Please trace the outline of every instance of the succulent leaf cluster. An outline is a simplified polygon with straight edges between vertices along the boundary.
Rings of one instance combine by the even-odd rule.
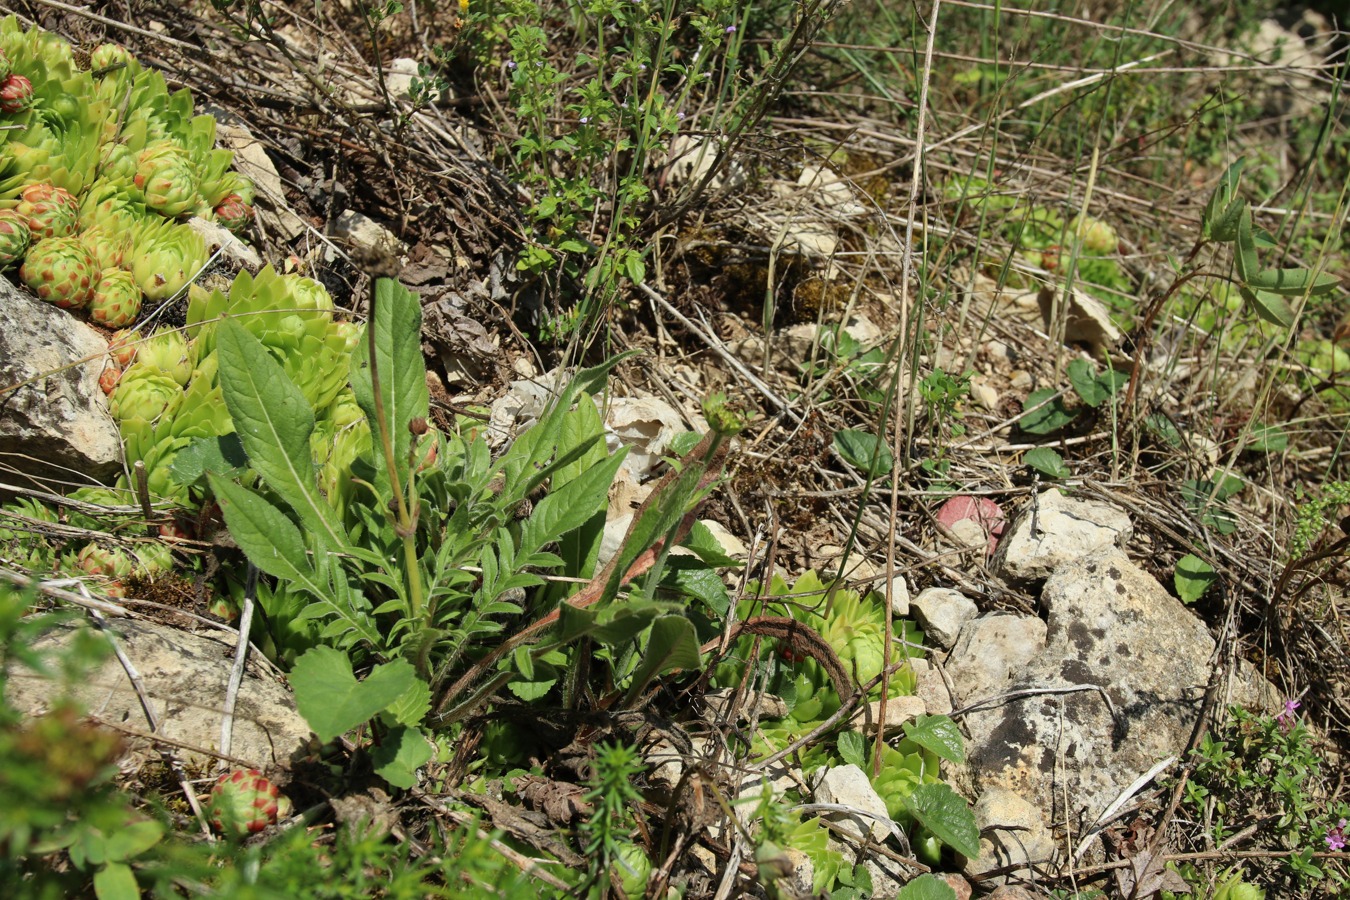
[[[252,220],[253,185],[233,168],[233,152],[216,148],[215,118],[195,114],[190,91],[169,91],[162,74],[143,67],[126,49],[110,43],[96,47],[84,65],[68,41],[37,28],[26,30],[13,16],[0,20],[0,269],[24,260],[23,281],[48,300],[71,309],[89,306],[93,321],[115,328],[132,322],[139,313],[142,300],[164,301],[183,289],[209,259],[204,239],[183,220],[196,215],[242,232]],[[88,288],[82,287],[85,257],[68,244],[48,244],[54,238],[75,239],[95,261]],[[130,277],[109,277],[109,270],[124,270]],[[129,298],[132,285],[140,296]],[[104,280],[105,291],[94,290]]]

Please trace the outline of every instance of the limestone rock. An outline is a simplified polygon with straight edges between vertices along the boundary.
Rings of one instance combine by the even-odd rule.
[[[973,811],[982,836],[980,841],[981,853],[978,859],[966,861],[965,873],[972,877],[1006,866],[1022,866],[1044,863],[1054,855],[1056,849],[1053,837],[1035,806],[1016,793],[1005,789],[994,788],[984,792],[974,806]]]
[[[917,696],[900,696],[887,699],[886,712],[887,734],[893,734],[904,722],[914,720],[919,716],[927,714],[928,710],[922,698]],[[870,702],[866,710],[858,709],[847,724],[848,729],[867,734],[876,734],[882,705],[880,700]]]
[[[846,831],[860,838],[869,833],[874,841],[883,841],[891,834],[890,821],[885,802],[876,792],[864,772],[856,765],[849,764],[828,769],[814,791],[814,801],[819,803],[840,805],[876,814],[881,818],[842,812],[827,813],[825,818],[837,823]]]
[[[923,700],[928,714],[935,715],[949,715],[953,710],[952,696],[942,676],[927,659],[910,659],[910,665],[916,676],[916,695]]]
[[[1006,691],[1013,678],[1045,648],[1047,627],[1040,618],[1001,614],[995,614],[966,623],[946,665],[946,671],[952,682],[959,703],[965,705],[997,695]]]
[[[141,620],[119,620],[108,626],[142,678],[142,684],[160,722],[160,734],[185,745],[174,752],[187,763],[211,766],[216,760],[188,748],[218,749],[225,693],[234,652],[234,640],[205,633],[196,634]],[[279,683],[246,674],[238,694],[230,755],[263,769],[288,763],[308,752],[310,729],[298,712],[288,691]],[[111,655],[95,670],[72,686],[72,694],[88,711],[103,720],[148,733],[149,727],[135,689],[118,659]],[[20,667],[11,674],[8,697],[18,710],[29,715],[42,714],[61,693],[61,684]],[[58,655],[68,652],[76,632],[75,626],[61,626],[37,640],[34,649]],[[146,740],[131,741],[131,752],[137,762],[158,757]]]
[[[956,641],[962,626],[978,614],[977,605],[958,591],[946,588],[927,588],[911,601],[911,606],[927,638],[944,649],[950,648]]]
[[[910,614],[911,604],[911,598],[907,581],[903,575],[898,575],[891,581],[891,589],[890,602],[892,615],[896,617],[906,617]]]
[[[1001,543],[999,569],[1003,577],[1016,581],[1032,581],[1047,578],[1058,567],[1104,547],[1124,544],[1132,534],[1132,523],[1125,513],[1109,504],[1066,497],[1057,487],[1042,492],[1021,514],[1011,532]]]
[[[1155,580],[1112,546],[1059,567],[1046,583],[1041,598],[1047,613],[1046,647],[1012,676],[1008,690],[1037,689],[1050,692],[1012,699],[998,707],[973,711],[962,719],[969,733],[968,762],[977,789],[1007,788],[1045,810],[1047,821],[1073,821],[1076,831],[1095,818],[1131,782],[1163,758],[1181,751],[1189,737],[1209,676],[1209,659],[1215,645],[1203,624]]]
[[[27,382],[17,389],[0,395],[0,455],[21,474],[8,476],[26,487],[39,486],[22,475],[66,481],[81,477],[103,480],[116,475],[121,467],[121,439],[116,425],[109,415],[98,381],[104,367],[107,343],[98,333],[62,309],[38,300],[0,278],[0,389]]]

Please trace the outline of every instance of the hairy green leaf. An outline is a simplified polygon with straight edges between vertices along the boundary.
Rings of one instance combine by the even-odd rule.
[[[1023,404],[1023,410],[1032,410],[1023,415],[1019,422],[1019,427],[1025,432],[1032,434],[1048,434],[1059,430],[1071,423],[1077,414],[1068,410],[1056,390],[1047,388],[1032,392]]]
[[[1238,278],[1243,284],[1249,284],[1252,278],[1257,275],[1259,263],[1252,230],[1252,221],[1250,208],[1244,205],[1238,218],[1235,254],[1235,259]]]
[[[222,394],[250,463],[269,487],[293,509],[306,529],[314,533],[323,546],[334,549],[344,548],[347,543],[331,507],[318,489],[316,468],[311,457],[310,438],[314,428],[314,414],[303,395],[264,346],[235,319],[225,319],[217,328],[216,336]]]
[[[956,900],[956,892],[947,882],[931,874],[923,874],[905,884],[896,896],[896,900]]]
[[[271,576],[295,582],[316,593],[320,592],[314,566],[308,557],[302,533],[285,514],[259,495],[229,480],[207,473],[211,488],[220,505],[230,535],[258,569]]]
[[[837,738],[837,748],[841,759],[847,764],[855,765],[861,768],[866,768],[866,753],[865,740],[860,733],[853,731],[842,731]]]
[[[409,472],[409,450],[413,437],[408,425],[415,419],[425,419],[429,413],[429,396],[421,347],[421,311],[419,298],[393,279],[381,279],[376,283],[375,320],[366,326],[374,329],[376,362],[383,412],[383,425],[388,429],[399,483],[406,486]],[[375,482],[384,498],[392,498],[384,442],[380,440],[368,336],[364,332],[351,357],[351,383],[356,399],[371,425],[375,463]]]
[[[1059,453],[1053,449],[1045,447],[1037,447],[1027,451],[1022,459],[1026,464],[1048,478],[1059,479],[1068,478],[1072,473]]]
[[[833,440],[834,447],[843,459],[864,474],[873,477],[883,477],[892,470],[894,463],[892,453],[883,440],[873,433],[855,429],[842,429],[835,432]]]
[[[1313,271],[1305,268],[1285,268],[1283,269],[1266,269],[1255,273],[1247,282],[1247,286],[1255,290],[1266,291],[1287,297],[1299,297],[1305,294],[1318,295],[1327,293],[1339,286],[1340,280],[1334,276],[1325,274],[1314,277]]]

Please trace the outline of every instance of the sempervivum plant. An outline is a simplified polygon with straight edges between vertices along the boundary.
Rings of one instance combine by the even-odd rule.
[[[78,239],[65,237],[50,237],[37,242],[29,251],[20,270],[20,277],[41,299],[67,309],[84,308],[90,300],[99,272],[96,262]]]
[[[120,229],[111,224],[101,225],[97,224],[80,231],[78,237],[97,261],[101,270],[122,267],[130,247],[130,237],[124,229]]]
[[[204,239],[189,226],[162,219],[144,221],[133,237],[132,272],[146,297],[156,301],[169,299],[191,281],[205,264],[208,255]]]
[[[125,371],[111,397],[110,410],[114,418],[123,424],[136,420],[149,423],[155,421],[164,415],[172,415],[182,397],[182,389],[173,379],[137,362]]]
[[[0,269],[5,269],[22,259],[30,244],[31,234],[26,218],[13,210],[0,210]]]
[[[244,837],[263,830],[280,819],[290,814],[291,804],[275,785],[256,769],[238,769],[221,776],[212,790],[207,807],[209,822],[220,833],[236,837]]]
[[[48,183],[30,185],[21,191],[15,210],[27,220],[33,238],[68,237],[75,233],[79,222],[79,202],[72,194],[64,189]]]
[[[143,295],[133,275],[123,269],[105,268],[96,284],[89,305],[89,314],[92,321],[103,326],[116,329],[124,328],[132,324],[139,314]]]
[[[139,346],[137,357],[138,363],[169,377],[181,386],[186,386],[193,371],[188,342],[179,330],[172,328],[163,328],[155,332]]]
[[[131,365],[137,355],[142,337],[139,331],[126,329],[122,329],[115,332],[109,340],[109,354],[119,368],[125,368]]]
[[[142,194],[146,206],[169,218],[194,210],[198,204],[197,177],[186,151],[173,141],[161,140],[147,145],[138,158],[133,183]]]
[[[14,115],[24,112],[32,105],[33,87],[30,80],[19,74],[9,74],[0,85],[0,112],[10,115]]]
[[[226,196],[224,200],[215,207],[214,214],[217,221],[236,235],[242,233],[252,221],[254,215],[252,206],[245,202],[240,195],[232,193]]]

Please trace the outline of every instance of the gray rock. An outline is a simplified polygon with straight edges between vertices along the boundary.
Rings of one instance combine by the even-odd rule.
[[[978,609],[975,603],[956,590],[945,588],[927,588],[911,601],[911,607],[927,638],[944,649],[950,648],[956,641],[962,626],[977,615]]]
[[[36,479],[53,479],[68,482],[82,478],[103,480],[116,475],[121,467],[121,443],[118,429],[107,412],[105,398],[97,382],[106,362],[107,342],[98,333],[65,311],[36,299],[0,278],[0,390],[25,382],[21,388],[0,395],[0,455],[22,475],[9,475],[26,487],[43,487]]]
[[[887,699],[886,707],[887,734],[893,734],[904,722],[914,720],[919,716],[927,714],[928,710],[922,698],[918,696],[900,696]],[[851,730],[867,734],[876,734],[882,705],[880,700],[870,702],[866,709],[859,708],[849,720],[846,727]]]
[[[185,746],[171,748],[188,765],[211,766],[216,759],[189,748],[218,749],[225,692],[234,653],[233,638],[186,632],[147,621],[121,619],[108,626],[141,677],[143,687],[160,722],[160,734]],[[263,769],[291,762],[294,757],[308,752],[310,729],[298,712],[288,691],[280,683],[246,674],[238,694],[230,755]],[[72,696],[99,719],[143,733],[150,729],[136,692],[122,666],[112,654],[96,669],[70,687]],[[63,693],[61,684],[20,666],[11,673],[7,697],[23,714],[36,715],[46,711]],[[75,626],[62,626],[43,636],[33,647],[59,657],[69,652],[76,633]],[[130,741],[128,768],[158,756],[146,740]]]
[[[1047,627],[1041,619],[1007,614],[994,614],[966,623],[945,667],[959,703],[963,705],[988,698],[1006,691],[1013,678],[1045,648]]]
[[[1043,492],[1020,515],[1010,535],[1003,540],[998,565],[1001,574],[1010,580],[1024,582],[1046,579],[1059,566],[1107,546],[1123,546],[1132,534],[1132,523],[1124,512],[1108,504],[1065,497],[1056,487]]]
[[[1052,858],[1056,850],[1053,837],[1037,808],[1018,794],[1002,788],[993,788],[984,792],[974,806],[973,811],[981,833],[981,853],[977,859],[967,861],[964,871],[966,875],[974,877],[1004,866],[1021,866],[1044,863]]]
[[[893,616],[902,618],[910,615],[911,605],[911,598],[907,581],[903,575],[898,575],[891,581],[891,609]],[[884,586],[882,592],[884,597]]]
[[[1046,648],[1012,676],[1008,689],[1074,689],[1078,691],[1040,694],[1013,699],[996,708],[973,711],[961,720],[969,732],[968,763],[977,790],[1007,788],[1043,809],[1047,821],[1071,821],[1077,831],[1096,817],[1126,786],[1164,757],[1180,752],[1188,739],[1209,677],[1209,658],[1215,646],[1203,624],[1157,582],[1111,546],[1058,569],[1043,588],[1042,601],[1048,613]],[[1113,714],[1097,687],[1110,698]]]
[[[869,833],[874,841],[884,841],[891,833],[889,816],[884,800],[878,795],[863,771],[856,765],[850,764],[831,768],[825,772],[813,794],[815,802],[840,805],[876,814],[881,818],[841,812],[826,813],[825,818],[840,825],[843,830],[859,838]]]

